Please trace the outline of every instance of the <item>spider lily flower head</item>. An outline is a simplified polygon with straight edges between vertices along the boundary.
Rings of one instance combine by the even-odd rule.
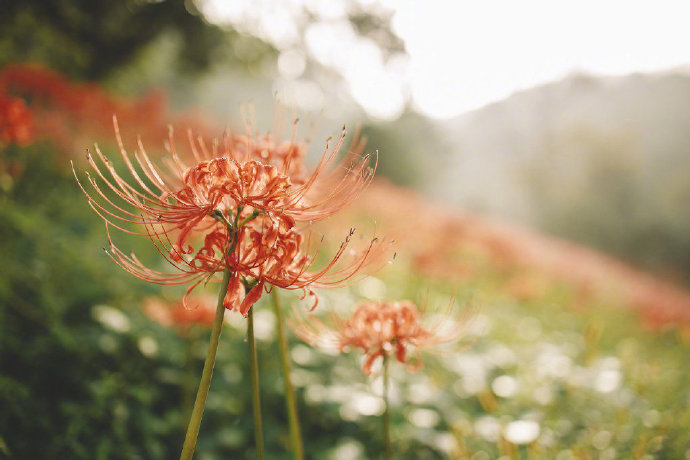
[[[147,141],[157,141],[165,137],[168,127],[169,116],[167,97],[164,92],[157,90],[151,91],[138,98],[114,97],[100,85],[92,82],[78,83],[72,81],[64,75],[36,63],[7,64],[0,69],[0,93],[19,97],[26,101],[32,114],[33,134],[32,138],[50,142],[64,153],[73,152],[88,139],[98,136],[107,135],[112,129],[112,114],[117,113],[120,120],[127,126],[134,126],[141,131]],[[192,128],[197,132],[211,133],[217,130],[212,123],[200,117],[197,112],[179,113],[175,118],[175,125]],[[131,132],[125,134],[125,138],[136,140]]]
[[[322,321],[314,315],[307,317],[298,314],[296,319],[289,322],[292,329],[302,340],[316,347],[335,350],[342,353],[354,349],[359,349],[365,354],[362,368],[363,374],[372,375],[372,367],[378,358],[392,355],[411,370],[418,370],[423,364],[422,359],[412,355],[409,351],[418,350],[430,351],[434,346],[457,343],[465,336],[466,326],[469,315],[469,310],[458,317],[452,314],[450,305],[446,311],[431,314],[426,310],[419,310],[413,302],[404,301],[364,301],[357,304],[348,318],[333,313],[328,324]]]
[[[268,153],[267,160],[282,158],[280,167],[260,161],[270,143],[260,150],[235,148],[236,142],[229,136],[209,149],[203,140],[190,138],[191,166],[187,166],[175,148],[172,129],[169,136],[167,169],[155,166],[140,141],[133,160],[124,148],[115,119],[115,132],[121,156],[132,178],[126,181],[96,146],[96,156],[86,155],[95,177],[87,174],[91,189],[86,188],[75,175],[91,206],[106,222],[109,244],[105,251],[125,270],[146,281],[162,284],[191,284],[185,297],[200,283],[211,280],[214,274],[228,270],[231,274],[225,306],[246,315],[252,304],[274,286],[289,289],[299,289],[316,299],[313,287],[337,287],[351,281],[362,268],[380,259],[387,246],[386,241],[373,238],[360,253],[350,248],[352,231],[324,269],[314,269],[313,265],[318,249],[312,254],[310,232],[304,232],[297,224],[324,219],[346,206],[370,183],[375,167],[369,168],[370,157],[359,157],[359,149],[345,157],[351,166],[331,166],[344,141],[344,132],[332,149],[327,145],[321,160],[310,175],[293,180],[288,173],[301,170],[294,165],[302,159],[298,153],[287,159],[289,148],[282,145],[279,155]],[[149,237],[163,257],[174,269],[168,272],[147,267],[133,254],[126,254],[112,242],[110,228]]]

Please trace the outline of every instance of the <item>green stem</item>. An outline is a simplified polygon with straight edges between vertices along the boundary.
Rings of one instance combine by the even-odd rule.
[[[230,276],[230,270],[226,267],[218,299],[216,311],[211,333],[210,341],[199,387],[186,434],[180,458],[182,460],[191,460],[193,456],[205,405],[209,390],[213,372],[218,345],[223,323],[224,311],[223,301],[226,294]]]
[[[193,346],[194,342],[192,334],[192,329],[190,326],[184,335],[185,349],[185,359],[184,372],[182,386],[182,394],[183,430],[187,428],[192,414],[195,396],[194,392],[195,388],[195,378],[194,365]]]
[[[296,400],[294,389],[291,382],[290,373],[290,361],[286,336],[278,292],[275,287],[272,292],[272,298],[276,318],[278,334],[278,339],[282,365],[283,377],[285,389],[285,396],[288,414],[290,431],[290,438],[295,460],[304,460],[304,454]]]
[[[389,388],[389,371],[388,373],[389,361],[388,357],[384,351],[383,358],[383,398],[384,404],[383,423],[385,450],[385,460],[392,460],[392,450],[390,430],[390,413],[388,396]]]
[[[247,223],[254,219],[259,215],[261,211],[259,210],[254,210],[250,215],[237,224],[237,219],[235,220],[236,224],[235,224],[237,228],[241,227]]]
[[[248,314],[248,338],[251,370],[252,390],[252,395],[254,422],[254,430],[257,453],[257,460],[264,460],[264,454],[262,428],[260,400],[257,353],[254,333],[253,308],[250,308]]]

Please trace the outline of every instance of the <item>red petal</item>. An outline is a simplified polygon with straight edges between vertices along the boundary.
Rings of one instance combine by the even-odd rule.
[[[237,274],[233,274],[229,281],[227,291],[223,303],[225,308],[232,311],[237,311],[237,302],[238,302],[243,288],[242,288],[239,276]]]
[[[265,282],[261,281],[255,286],[247,293],[240,306],[240,312],[244,317],[248,317],[248,312],[252,305],[258,301],[262,294],[263,290],[264,283]]]
[[[401,363],[405,363],[405,351],[406,353],[405,346],[400,342],[398,342],[397,345],[396,357],[399,362]]]
[[[362,366],[362,370],[364,374],[368,376],[371,375],[371,367],[376,359],[380,356],[383,356],[383,351],[384,350],[380,349],[378,351],[374,353],[369,355],[365,361]]]

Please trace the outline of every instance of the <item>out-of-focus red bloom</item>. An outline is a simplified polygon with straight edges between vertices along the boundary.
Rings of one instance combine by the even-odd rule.
[[[182,302],[177,302],[172,304],[165,302],[159,298],[153,297],[144,299],[143,305],[143,309],[147,316],[162,325],[168,327],[175,327],[182,333],[186,333],[190,326],[197,324],[206,327],[211,328],[215,315],[214,299],[204,296],[195,296],[188,299],[188,307],[184,306]]]
[[[331,324],[326,324],[314,315],[289,321],[291,328],[302,340],[314,346],[343,352],[353,348],[362,350],[366,354],[361,370],[367,375],[371,375],[373,364],[377,358],[394,354],[398,361],[407,365],[412,370],[418,369],[422,364],[422,360],[412,360],[408,351],[412,349],[426,349],[437,345],[448,344],[459,341],[464,335],[468,317],[468,312],[457,318],[449,310],[430,315],[428,311],[420,311],[411,301],[365,301],[356,305],[350,317],[344,318],[335,314],[331,318]]]
[[[98,84],[93,82],[81,83],[72,82],[62,74],[37,64],[10,64],[0,69],[0,93],[20,98],[26,101],[33,116],[33,132],[35,138],[50,141],[65,151],[79,151],[79,147],[94,137],[105,135],[112,129],[112,115],[117,113],[121,121],[129,126],[136,126],[146,141],[156,141],[166,135],[170,118],[165,94],[160,91],[152,91],[141,97],[135,98],[115,97]],[[213,129],[197,115],[189,113],[177,117],[175,124],[178,128],[193,129],[197,132],[209,133]],[[134,133],[126,133],[125,140],[136,140]]]
[[[19,98],[0,95],[0,145],[16,144],[20,146],[24,146],[28,144],[33,140],[34,134],[34,123],[33,116],[23,100]]]
[[[263,291],[276,287],[299,290],[316,298],[312,288],[340,286],[352,279],[359,270],[377,260],[385,248],[384,241],[373,238],[360,253],[349,248],[352,230],[332,259],[321,269],[313,269],[315,254],[310,254],[310,237],[296,223],[325,219],[350,203],[371,181],[375,167],[369,168],[370,156],[361,156],[361,146],[357,146],[337,165],[332,165],[345,137],[344,131],[332,149],[327,145],[320,162],[310,175],[303,174],[301,146],[276,143],[266,136],[255,142],[263,148],[254,148],[252,138],[226,138],[209,149],[204,141],[190,138],[190,159],[177,153],[172,130],[169,136],[167,168],[162,169],[153,164],[140,141],[133,160],[126,151],[115,122],[115,130],[121,156],[132,178],[126,181],[96,146],[96,157],[87,156],[96,177],[88,176],[93,189],[88,192],[80,183],[93,209],[111,226],[129,233],[149,236],[174,271],[168,272],[151,269],[143,264],[133,255],[126,255],[110,242],[109,254],[125,270],[146,281],[163,284],[191,284],[187,294],[200,283],[227,269],[232,273],[224,306],[239,310],[244,316]]]

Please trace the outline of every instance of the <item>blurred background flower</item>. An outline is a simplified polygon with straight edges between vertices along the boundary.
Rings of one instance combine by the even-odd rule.
[[[354,306],[350,315],[345,317],[332,313],[327,321],[314,315],[307,316],[299,315],[289,322],[293,332],[303,340],[311,345],[328,350],[336,350],[341,353],[356,350],[364,353],[362,371],[367,375],[371,375],[373,366],[380,358],[385,359],[390,356],[414,371],[420,369],[423,365],[422,359],[415,354],[417,350],[433,349],[434,346],[447,345],[458,342],[463,336],[468,314],[456,318],[451,308],[441,311],[432,312],[427,309],[418,309],[414,302],[404,301],[363,301]]]
[[[209,295],[204,297],[193,297],[188,299],[188,306],[184,306],[181,300],[170,304],[159,298],[153,297],[147,298],[143,300],[143,310],[145,314],[153,320],[162,325],[168,327],[177,327],[182,334],[185,334],[190,327],[194,325],[204,326],[210,328],[213,322],[215,314],[215,299]]]

